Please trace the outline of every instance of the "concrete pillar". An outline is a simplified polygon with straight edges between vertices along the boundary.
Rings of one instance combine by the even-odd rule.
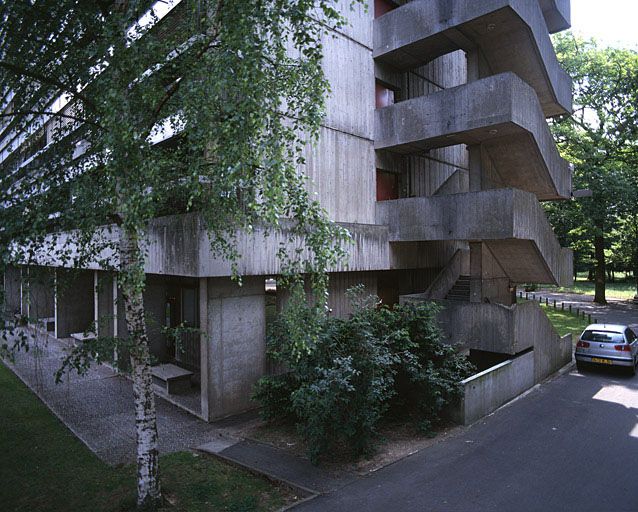
[[[483,177],[482,162],[482,151],[480,145],[475,145],[471,146],[468,146],[469,160],[469,192],[477,192],[483,190],[483,182],[482,175]]]
[[[482,242],[469,242],[470,250],[470,302],[474,302],[478,303],[482,302],[483,297],[482,288]]]
[[[110,272],[95,271],[95,321],[97,329],[97,334],[104,337],[113,337],[117,331],[115,325],[117,312],[114,308],[114,277]]]
[[[200,388],[201,414],[204,419],[210,420],[209,401],[209,390],[211,363],[209,360],[210,342],[208,311],[208,278],[199,278],[199,315],[201,336],[200,345]]]
[[[208,371],[208,419],[214,419],[242,412],[257,406],[250,399],[254,383],[266,373],[265,332],[266,325],[264,276],[244,278],[241,288],[229,278],[209,278],[207,285],[207,310],[205,314],[207,325],[199,323],[206,332],[208,350],[206,354]]]

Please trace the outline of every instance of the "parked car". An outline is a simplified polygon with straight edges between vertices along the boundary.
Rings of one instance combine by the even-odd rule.
[[[584,366],[591,364],[605,366],[620,366],[628,368],[631,375],[635,375],[638,358],[638,337],[632,329],[625,325],[605,324],[590,324],[583,332],[579,338],[575,350],[575,358],[578,371],[582,370]]]

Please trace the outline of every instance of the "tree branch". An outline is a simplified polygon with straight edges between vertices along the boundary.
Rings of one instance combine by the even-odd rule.
[[[19,75],[27,76],[43,84],[46,84],[54,86],[73,97],[81,101],[95,111],[97,110],[96,105],[84,95],[70,88],[66,84],[36,72],[12,63],[6,61],[0,60],[0,67]]]
[[[98,123],[74,116],[73,115],[63,114],[59,112],[44,111],[32,110],[21,110],[23,111],[18,111],[4,114],[0,114],[0,118],[7,117],[11,117],[21,115],[49,115],[49,116],[65,118],[77,121],[83,123],[90,124],[103,130],[103,127]]]

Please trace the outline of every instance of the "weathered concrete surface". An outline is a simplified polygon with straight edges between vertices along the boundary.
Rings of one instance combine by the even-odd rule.
[[[190,277],[219,277],[232,275],[231,264],[212,250],[205,226],[197,214],[183,214],[157,218],[152,221],[145,238],[145,272],[152,274],[161,274]],[[280,230],[268,232],[260,227],[256,227],[253,233],[239,232],[237,242],[238,250],[241,256],[237,263],[238,272],[243,275],[273,275],[281,272],[281,262],[277,255],[282,243],[290,253],[303,244],[298,236],[291,239],[289,222],[282,221]],[[344,245],[348,252],[347,260],[328,271],[362,271],[387,269],[390,265],[387,227],[382,225],[338,223],[350,232],[353,241]],[[72,264],[60,260],[53,251],[41,250],[33,258],[41,265],[62,267]],[[103,269],[100,260],[85,261],[85,269]],[[110,225],[104,232],[110,231],[107,237],[112,242],[117,240],[118,228]],[[72,242],[69,248],[70,253],[77,252]],[[57,242],[60,247],[64,243],[62,234]],[[117,258],[111,257],[111,264],[117,264]],[[303,251],[301,257],[307,257],[307,251]]]
[[[558,283],[564,274],[563,267],[568,264],[571,253],[562,250],[540,205],[532,194],[518,190],[508,189],[500,189],[443,196],[410,198],[379,202],[377,206],[377,223],[389,225],[389,238],[391,242],[402,242],[424,240],[465,240],[485,242],[503,270],[513,283],[536,282]]]
[[[374,58],[390,64],[400,69],[410,69],[425,63],[443,54],[460,49],[473,52],[477,47],[491,74],[513,71],[535,89],[547,117],[572,112],[571,81],[568,75],[559,65],[548,33],[546,23],[538,3],[532,0],[492,0],[426,1],[421,0],[408,3],[374,20]]]
[[[533,386],[535,382],[534,377],[534,352],[528,352],[520,356],[510,359],[477,374],[462,381],[463,394],[459,401],[450,408],[449,413],[453,421],[463,425],[468,425],[487,415]]]
[[[553,33],[569,29],[571,26],[571,0],[539,0],[539,1],[547,26],[549,32]]]
[[[439,92],[405,101],[377,110],[375,114],[375,149],[384,149],[406,154],[463,143],[470,145],[481,145],[495,166],[503,187],[507,186],[533,192],[541,199],[555,199],[568,198],[571,193],[571,171],[568,164],[559,154],[533,89],[512,73],[504,73]]]
[[[449,343],[463,348],[467,348],[497,353],[516,354],[534,346],[537,340],[544,336],[550,335],[554,338],[558,337],[557,333],[539,332],[540,328],[546,326],[547,319],[541,308],[534,302],[529,302],[507,306],[499,304],[461,302],[442,300],[443,309],[438,318]],[[419,300],[409,297],[402,297],[402,301]]]
[[[265,284],[263,278],[248,278],[243,279],[243,287],[239,286],[228,278],[216,278],[208,279],[207,300],[207,324],[202,326],[206,331],[208,343],[208,391],[208,413],[209,419],[219,418],[244,411],[257,406],[250,399],[253,385],[266,371],[265,335],[266,325]]]

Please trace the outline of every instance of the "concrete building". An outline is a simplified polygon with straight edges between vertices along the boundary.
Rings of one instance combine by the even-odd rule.
[[[549,34],[569,27],[569,0],[417,0],[399,4],[383,0],[350,9],[349,0],[337,4],[350,23],[324,37],[324,70],[332,90],[317,144],[307,148],[305,169],[319,200],[333,220],[348,228],[354,240],[347,263],[330,271],[330,304],[333,315],[348,315],[345,290],[361,282],[387,304],[419,300],[439,300],[446,306],[440,318],[450,340],[484,364],[522,355],[533,363],[533,384],[563,365],[568,351],[537,304],[515,305],[515,286],[526,282],[568,284],[572,277],[572,251],[560,247],[538,201],[570,199],[572,169],[558,154],[545,118],[571,112],[571,81],[558,64]],[[230,280],[230,265],[212,256],[205,230],[195,213],[155,219],[149,230],[145,302],[149,313],[152,350],[158,362],[193,372],[173,375],[191,380],[197,392],[171,392],[168,397],[209,421],[254,407],[250,399],[252,384],[269,369],[264,347],[267,323],[280,298],[273,283],[280,269],[276,254],[281,236],[265,237],[259,232],[241,237],[239,270],[245,277],[241,288]],[[8,311],[46,320],[53,335],[64,338],[92,329],[105,336],[126,335],[116,277],[96,267],[73,272],[72,279],[62,279],[69,271],[59,268],[11,268],[4,277]],[[183,335],[182,350],[164,336],[160,327],[185,324],[201,329],[202,335]],[[38,272],[48,278],[26,284],[25,275]],[[172,378],[157,371],[158,381]]]

